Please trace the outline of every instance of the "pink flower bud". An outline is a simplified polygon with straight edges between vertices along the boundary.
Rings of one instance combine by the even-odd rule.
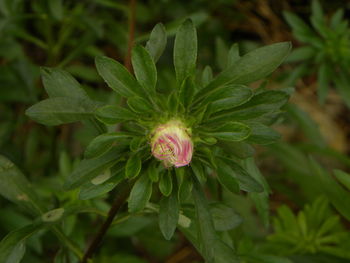
[[[169,167],[173,165],[176,167],[181,167],[187,165],[191,162],[193,151],[193,144],[191,140],[189,128],[188,130],[181,121],[176,120],[172,120],[164,124],[160,125],[154,129],[152,136],[151,142],[152,152],[153,156],[158,159],[163,161],[165,166]]]

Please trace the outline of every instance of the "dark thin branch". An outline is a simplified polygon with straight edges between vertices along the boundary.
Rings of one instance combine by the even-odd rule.
[[[99,230],[86,251],[81,262],[82,263],[87,263],[88,259],[91,258],[98,248],[105,235],[112,223],[115,217],[128,198],[131,188],[130,184],[126,184],[123,188],[113,203],[111,208],[108,213],[108,215],[105,221]],[[131,58],[131,54],[132,48],[134,44],[135,24],[135,18],[136,0],[130,0],[129,3],[129,21],[128,19],[129,28],[128,47],[124,62],[125,67],[132,73]]]
[[[112,206],[109,211],[106,219],[102,226],[101,226],[99,230],[86,251],[81,262],[81,263],[85,263],[87,262],[89,258],[91,258],[98,248],[101,242],[107,231],[111,225],[115,217],[120,209],[124,204],[129,194],[130,190],[130,185],[126,184],[121,191],[116,198]]]

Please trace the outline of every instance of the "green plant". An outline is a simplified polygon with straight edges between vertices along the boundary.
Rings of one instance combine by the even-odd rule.
[[[311,205],[306,205],[303,210],[294,215],[290,208],[284,205],[278,208],[277,212],[278,216],[273,219],[274,233],[268,237],[269,242],[271,242],[275,252],[281,255],[302,254],[313,254],[322,252],[323,253],[349,259],[350,258],[349,249],[349,245],[350,235],[344,228],[340,222],[339,216],[334,214],[330,209],[326,198],[320,197],[314,201]]]
[[[289,12],[284,12],[284,17],[293,30],[293,34],[296,39],[305,45],[299,48],[294,49],[287,61],[288,62],[299,64],[289,76],[289,84],[292,84],[301,77],[317,73],[318,92],[319,102],[324,103],[330,86],[334,86],[337,90],[347,106],[350,106],[350,98],[349,85],[350,81],[348,71],[350,64],[350,31],[348,25],[348,21],[344,18],[344,10],[340,9],[328,20],[323,12],[323,10],[318,0],[313,0],[311,6],[312,13],[310,19],[313,29],[299,17],[293,13]]]
[[[42,68],[43,83],[49,97],[27,109],[26,114],[37,122],[47,125],[57,125],[79,121],[87,122],[96,126],[100,133],[87,147],[83,159],[66,179],[64,186],[65,190],[79,189],[79,198],[84,200],[95,198],[118,187],[117,199],[110,210],[106,222],[98,232],[103,235],[127,198],[128,204],[127,218],[146,212],[159,213],[159,226],[164,238],[171,239],[177,226],[200,252],[207,262],[238,262],[233,246],[222,240],[218,232],[232,229],[236,225],[220,226],[213,218],[232,214],[231,210],[220,204],[212,210],[202,188],[208,187],[214,195],[223,188],[227,191],[237,193],[241,190],[252,193],[265,193],[253,199],[258,203],[267,202],[268,186],[259,173],[250,174],[244,167],[244,159],[252,155],[251,144],[268,144],[278,139],[279,135],[269,127],[289,98],[289,92],[282,90],[267,90],[263,87],[253,90],[245,85],[269,76],[280,65],[290,51],[291,43],[279,43],[257,49],[240,57],[236,45],[228,60],[227,67],[213,79],[210,67],[205,68],[198,83],[196,78],[197,38],[196,30],[191,20],[186,20],[180,27],[176,35],[174,49],[174,62],[177,84],[166,87],[157,87],[157,71],[155,65],[165,46],[167,37],[163,26],[159,23],[153,30],[145,47],[137,44],[133,49],[131,58],[136,80],[119,62],[107,57],[96,57],[97,71],[111,88],[126,100],[122,105],[108,105],[92,99],[74,78],[61,69]],[[81,203],[74,195],[60,206],[42,215],[45,210],[39,209],[33,214],[41,216],[33,224],[9,234],[0,245],[0,258],[7,259],[16,252],[23,251],[23,242],[19,248],[12,242],[20,237],[23,241],[33,233],[47,224],[42,222],[58,223],[69,215],[81,211],[73,205]],[[100,240],[96,238],[84,256],[72,245],[68,247],[75,251],[76,256],[84,261],[91,257]],[[157,146],[156,141],[170,133],[176,137],[177,143],[166,142],[166,149]],[[176,151],[175,144],[187,142],[188,148],[185,161],[179,163],[181,155]],[[5,160],[2,170],[7,173],[14,166]],[[26,195],[5,196],[14,202],[21,196],[26,200]],[[56,234],[70,244],[65,236],[59,234],[59,229],[51,228]],[[91,209],[81,208],[83,212]],[[17,253],[18,258],[24,253]],[[206,186],[206,181],[212,182]]]

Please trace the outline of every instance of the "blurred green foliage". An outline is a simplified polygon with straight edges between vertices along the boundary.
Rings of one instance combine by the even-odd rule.
[[[288,62],[296,62],[299,64],[289,76],[288,83],[293,84],[300,78],[306,75],[317,73],[318,94],[320,103],[324,103],[326,99],[329,87],[334,86],[341,96],[348,107],[350,106],[350,96],[349,87],[350,81],[349,77],[350,55],[350,30],[348,22],[344,16],[344,9],[338,9],[329,19],[325,14],[318,0],[313,0],[311,6],[312,12],[310,18],[312,28],[299,17],[291,12],[284,12],[285,19],[292,28],[294,37],[305,45],[294,50],[292,54],[288,57]]]
[[[125,173],[115,168],[98,178],[102,183],[97,187],[91,182],[83,186],[81,190],[63,191],[63,184],[83,159],[84,151],[94,137],[101,133],[101,127],[88,119],[81,124],[64,124],[55,128],[38,125],[23,114],[29,106],[47,98],[40,76],[51,75],[48,66],[63,69],[77,79],[84,94],[99,103],[119,105],[122,97],[106,88],[94,67],[95,56],[107,55],[122,63],[127,53],[130,10],[129,1],[95,0],[84,1],[62,0],[0,0],[0,196],[0,238],[5,238],[0,242],[0,261],[10,255],[1,253],[11,247],[11,262],[29,262],[77,262],[91,238],[101,224],[120,188],[113,188],[121,181],[118,175]],[[240,164],[263,186],[266,192],[238,195],[218,186],[218,182],[208,177],[207,195],[220,201],[210,203],[198,213],[205,213],[207,209],[212,215],[215,229],[227,245],[235,248],[241,262],[252,263],[338,263],[349,262],[349,180],[350,160],[345,152],[338,151],[329,145],[311,113],[291,103],[262,121],[269,125],[273,123],[282,131],[282,141],[263,147],[251,148],[244,144],[221,144],[244,159],[254,154],[260,171],[251,157]],[[164,54],[158,61],[158,87],[164,94],[175,87],[172,57],[173,37],[182,21],[190,17],[198,29],[198,62],[197,79],[206,85],[212,77],[235,62],[235,57],[263,44],[258,31],[267,26],[267,14],[272,10],[282,25],[279,40],[293,40],[296,47],[284,67],[268,80],[281,91],[263,91],[266,83],[257,83],[256,94],[292,94],[291,85],[296,86],[296,93],[303,94],[297,82],[302,78],[307,83],[316,84],[320,104],[327,105],[327,96],[334,86],[345,104],[349,107],[349,41],[348,8],[343,1],[304,1],[232,1],[226,0],[214,1],[198,0],[190,1],[137,1],[135,43],[146,44],[154,25],[161,21],[165,26],[168,40]],[[179,216],[179,226],[184,232],[176,231],[171,241],[165,240],[160,229],[167,229],[158,225],[158,213],[167,214],[163,205],[149,202],[143,212],[131,217],[125,208],[113,222],[93,262],[119,262],[132,263],[155,262],[204,262],[197,250],[201,250],[194,237],[197,230],[192,224],[188,229],[189,220],[196,220],[193,206],[184,207]],[[348,110],[344,108],[336,121],[342,120],[341,126],[346,136],[349,127]],[[287,130],[296,130],[297,136],[290,138],[283,133]],[[266,136],[266,127],[256,126],[255,130]],[[258,23],[249,28],[252,18],[258,17]],[[100,114],[105,121],[108,108]],[[279,136],[275,133],[269,133],[276,140]],[[293,29],[292,34],[288,34],[289,26]],[[65,206],[64,211],[54,209]],[[210,156],[208,151],[202,155]]]

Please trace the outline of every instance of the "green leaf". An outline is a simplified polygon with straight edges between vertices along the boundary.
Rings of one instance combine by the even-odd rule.
[[[207,122],[216,124],[220,122],[235,121],[254,119],[259,117],[263,115],[280,109],[280,107],[286,103],[290,95],[282,91],[276,91],[273,90],[269,91],[262,92],[254,96],[247,102],[235,108],[215,114]]]
[[[294,32],[296,37],[302,41],[305,40],[304,38],[300,39],[301,38],[297,36],[312,36],[313,34],[313,33],[310,27],[300,18],[294,14],[290,12],[283,12],[283,15],[287,22],[292,28]]]
[[[334,30],[336,30],[339,26],[340,24],[343,20],[344,13],[344,9],[338,9],[333,15],[331,18],[330,23],[331,28]]]
[[[269,227],[269,209],[270,211],[269,202],[269,195],[270,189],[268,183],[260,172],[258,167],[257,167],[255,163],[254,158],[247,158],[244,162],[246,170],[249,174],[251,176],[261,185],[263,186],[264,190],[264,191],[259,193],[253,192],[249,193],[249,196],[253,201],[256,207],[258,213],[265,227]]]
[[[35,193],[33,188],[29,182],[19,169],[8,159],[5,157],[0,155],[0,195],[19,206],[25,209],[30,213],[34,215],[41,214],[44,208],[40,203]]]
[[[72,173],[66,180],[64,187],[66,190],[70,190],[76,188],[85,183],[89,181],[103,172],[107,169],[113,166],[120,158],[125,148],[126,147],[117,147],[112,149],[107,153],[96,158],[84,160],[79,163]]]
[[[307,113],[303,111],[295,105],[289,104],[285,106],[290,117],[292,117],[300,126],[304,133],[308,138],[310,142],[321,147],[326,147],[326,143],[320,131],[318,126],[315,122]]]
[[[195,92],[195,84],[192,77],[188,77],[182,84],[180,88],[179,95],[179,100],[182,105],[187,109],[190,105],[194,96]]]
[[[148,173],[149,179],[153,182],[158,182],[159,178],[159,176],[158,163],[156,162],[152,162],[149,166],[147,170],[147,175]]]
[[[204,102],[211,100],[213,101],[210,103],[208,111],[211,114],[224,110],[232,109],[232,108],[236,107],[245,103],[251,99],[253,95],[253,93],[251,89],[245,86],[237,85],[230,86],[224,87],[218,89],[214,92],[208,96]]]
[[[192,170],[194,174],[201,183],[205,183],[207,179],[206,176],[204,169],[200,161],[196,160],[192,160],[191,165],[190,165]]]
[[[247,139],[248,142],[255,144],[259,144],[264,145],[276,142],[278,140],[281,138],[281,135],[277,132],[271,128],[261,123],[257,122],[248,122],[250,123],[246,123],[251,129],[251,133],[249,137]]]
[[[214,259],[215,255],[214,245],[217,241],[217,236],[214,228],[214,224],[211,217],[209,206],[199,183],[196,179],[195,181],[193,191],[193,196],[195,207],[196,212],[198,237],[201,245],[201,249],[204,257],[207,263],[215,263]]]
[[[41,101],[26,110],[26,115],[38,122],[45,125],[58,125],[66,123],[70,123],[88,119],[92,117],[97,105],[89,100],[80,99],[71,97],[56,97]]]
[[[285,257],[270,255],[251,253],[250,255],[246,254],[242,255],[242,260],[244,260],[248,262],[270,263],[292,263],[296,262],[301,263],[315,263],[317,262],[309,261],[304,262],[298,261],[292,261],[289,259]],[[318,262],[316,263],[320,263],[322,262]]]
[[[267,76],[273,72],[284,60],[289,53],[291,49],[291,43],[287,42],[281,42],[259,48],[252,51],[248,53],[243,56],[233,65],[229,67],[223,71],[212,81],[204,88],[198,92],[196,98],[201,99],[206,97],[208,93],[219,87],[230,83],[239,84],[245,84],[250,83],[263,78]]]
[[[162,173],[160,178],[159,185],[160,192],[165,196],[169,196],[172,192],[173,186],[172,179],[172,175],[170,170],[166,173]]]
[[[198,236],[196,240],[199,244],[197,247],[200,251],[207,263],[238,263],[239,261],[234,250],[225,243],[219,239],[217,234],[215,231],[214,224],[210,212],[210,208],[208,204],[203,191],[197,179],[194,184],[193,195],[195,205]]]
[[[234,193],[238,193],[239,191],[239,186],[238,181],[234,175],[234,173],[230,166],[224,162],[220,160],[217,160],[218,163],[217,170],[216,169],[218,179],[221,185],[231,192]]]
[[[76,80],[76,79],[72,77],[69,73],[61,69],[53,68],[42,67],[41,72],[43,84],[46,91],[51,98],[58,97],[70,97],[89,100],[87,93],[85,91]]]
[[[224,41],[220,37],[216,37],[215,42],[215,51],[216,63],[218,67],[222,70],[227,66],[228,53],[228,49]]]
[[[169,113],[173,114],[177,113],[177,111],[179,107],[178,93],[175,91],[174,91],[168,96],[167,105],[167,106]]]
[[[321,6],[318,0],[312,0],[311,8],[312,12],[312,14],[310,18],[310,20],[314,28],[324,37],[328,37],[328,34],[327,29],[325,23],[324,14]]]
[[[246,125],[242,123],[236,122],[230,122],[214,129],[211,131],[205,131],[205,134],[211,136],[218,138],[216,139],[231,141],[241,141],[245,139],[250,135],[251,129]]]
[[[228,154],[232,156],[235,156],[240,159],[245,159],[254,155],[255,150],[254,149],[251,145],[245,142],[229,142],[225,141],[223,142],[219,142],[218,145],[221,148]]]
[[[240,189],[247,192],[255,192],[259,193],[264,191],[264,189],[261,184],[257,181],[241,166],[232,160],[230,159],[225,159],[228,161],[231,168],[234,172],[234,176],[236,177],[239,182]]]
[[[189,178],[185,173],[184,168],[177,168],[176,171],[176,176],[178,184],[178,198],[179,200],[184,202],[188,201],[191,197],[193,187],[193,183],[190,176]]]
[[[137,95],[143,95],[142,88],[136,80],[127,70],[123,65],[116,61],[110,58],[103,56],[99,56],[101,57],[96,57],[95,61],[97,70],[100,76],[104,79],[108,86],[119,94],[127,98]]]
[[[197,55],[197,37],[196,30],[191,20],[187,19],[180,27],[176,35],[174,46],[174,63],[177,81],[181,85],[182,83],[188,76],[193,74],[195,70]]]
[[[316,51],[313,47],[309,46],[304,46],[299,48],[293,49],[289,56],[286,58],[285,62],[287,63],[304,61],[308,60],[316,56]]]
[[[150,39],[149,40],[146,44],[146,48],[153,58],[154,62],[156,63],[163,52],[166,46],[167,42],[167,37],[165,28],[163,24],[162,23],[158,23],[153,29],[150,35]]]
[[[132,120],[136,120],[138,118],[136,114],[127,109],[126,108],[115,105],[107,105],[102,107],[101,107],[96,110],[95,115],[97,119],[106,124],[115,124],[120,122]]]
[[[131,155],[126,164],[125,170],[125,174],[126,178],[134,178],[138,176],[141,170],[142,164],[142,162],[140,158],[137,154],[132,154],[134,155]]]
[[[64,13],[63,0],[52,0],[48,2],[49,8],[52,15],[56,20],[61,21],[63,19],[64,15]]]
[[[167,197],[168,196],[165,196],[161,199],[159,209],[159,226],[161,231],[163,235],[166,240],[170,240],[174,233],[176,229],[177,224],[179,217],[179,206],[177,198],[177,194],[174,190],[171,195]]]
[[[0,245],[0,262],[9,263],[19,263],[23,257],[25,252],[25,240],[30,236],[39,230],[44,224],[37,223],[36,224],[32,224],[11,232],[1,240]]]
[[[107,175],[113,173],[112,169],[107,169],[104,174],[102,174],[98,176],[93,179],[88,183],[83,185],[80,190],[79,195],[79,199],[84,200],[86,200],[98,197],[113,190],[125,177],[124,176],[125,174],[124,169],[119,169],[116,175]],[[105,178],[100,178],[103,177]]]
[[[134,71],[136,78],[141,85],[150,96],[155,96],[155,91],[157,80],[157,72],[155,64],[151,56],[145,48],[140,45],[136,45],[132,51],[132,63]]]
[[[334,172],[333,172],[338,181],[343,185],[350,191],[350,174],[347,173],[343,171],[339,170],[334,170]]]
[[[140,97],[132,97],[127,100],[128,107],[129,106],[134,112],[139,113],[152,112],[153,110],[153,108],[151,104],[146,100]]]
[[[346,191],[326,172],[323,169],[314,159],[310,159],[311,168],[318,180],[320,180],[324,192],[327,196],[332,204],[338,211],[342,215],[348,220],[350,220],[350,203],[347,201],[350,200],[350,193]]]
[[[131,140],[130,145],[130,149],[132,152],[136,152],[141,149],[144,145],[146,141],[146,138],[144,137],[135,137]]]
[[[229,51],[228,56],[227,63],[227,67],[231,67],[232,66],[239,61],[240,57],[239,51],[239,47],[237,43],[236,43],[232,45]]]
[[[336,85],[336,88],[346,105],[350,108],[350,89],[348,88],[350,85],[350,78],[347,73],[344,72],[346,71],[339,71],[338,74],[339,75],[335,78],[333,78]]]
[[[317,91],[319,98],[319,102],[322,104],[324,104],[327,96],[330,84],[330,82],[332,78],[332,71],[327,63],[322,63],[318,70],[317,79],[318,88]]]
[[[99,156],[105,153],[111,149],[115,143],[116,141],[121,140],[133,137],[130,134],[122,132],[114,132],[112,133],[108,133],[102,134],[96,137],[90,142],[85,151],[85,158],[94,158]]]
[[[213,218],[214,226],[217,231],[227,231],[235,228],[240,225],[243,221],[242,217],[241,217],[235,212],[233,208],[229,206],[222,203],[212,203],[214,204],[210,204],[210,212]]]
[[[288,75],[285,80],[285,85],[290,86],[295,86],[297,81],[301,79],[305,76],[309,74],[310,74],[310,65],[307,63],[303,63],[299,65],[293,68],[293,69]]]
[[[202,76],[202,86],[206,86],[211,82],[213,78],[213,74],[212,70],[210,66],[206,66],[203,71]]]
[[[152,183],[149,179],[147,174],[144,174],[140,176],[140,177],[136,182],[131,191],[130,194],[128,201],[128,209],[130,213],[135,213],[140,212],[143,210],[150,199],[152,192]]]

